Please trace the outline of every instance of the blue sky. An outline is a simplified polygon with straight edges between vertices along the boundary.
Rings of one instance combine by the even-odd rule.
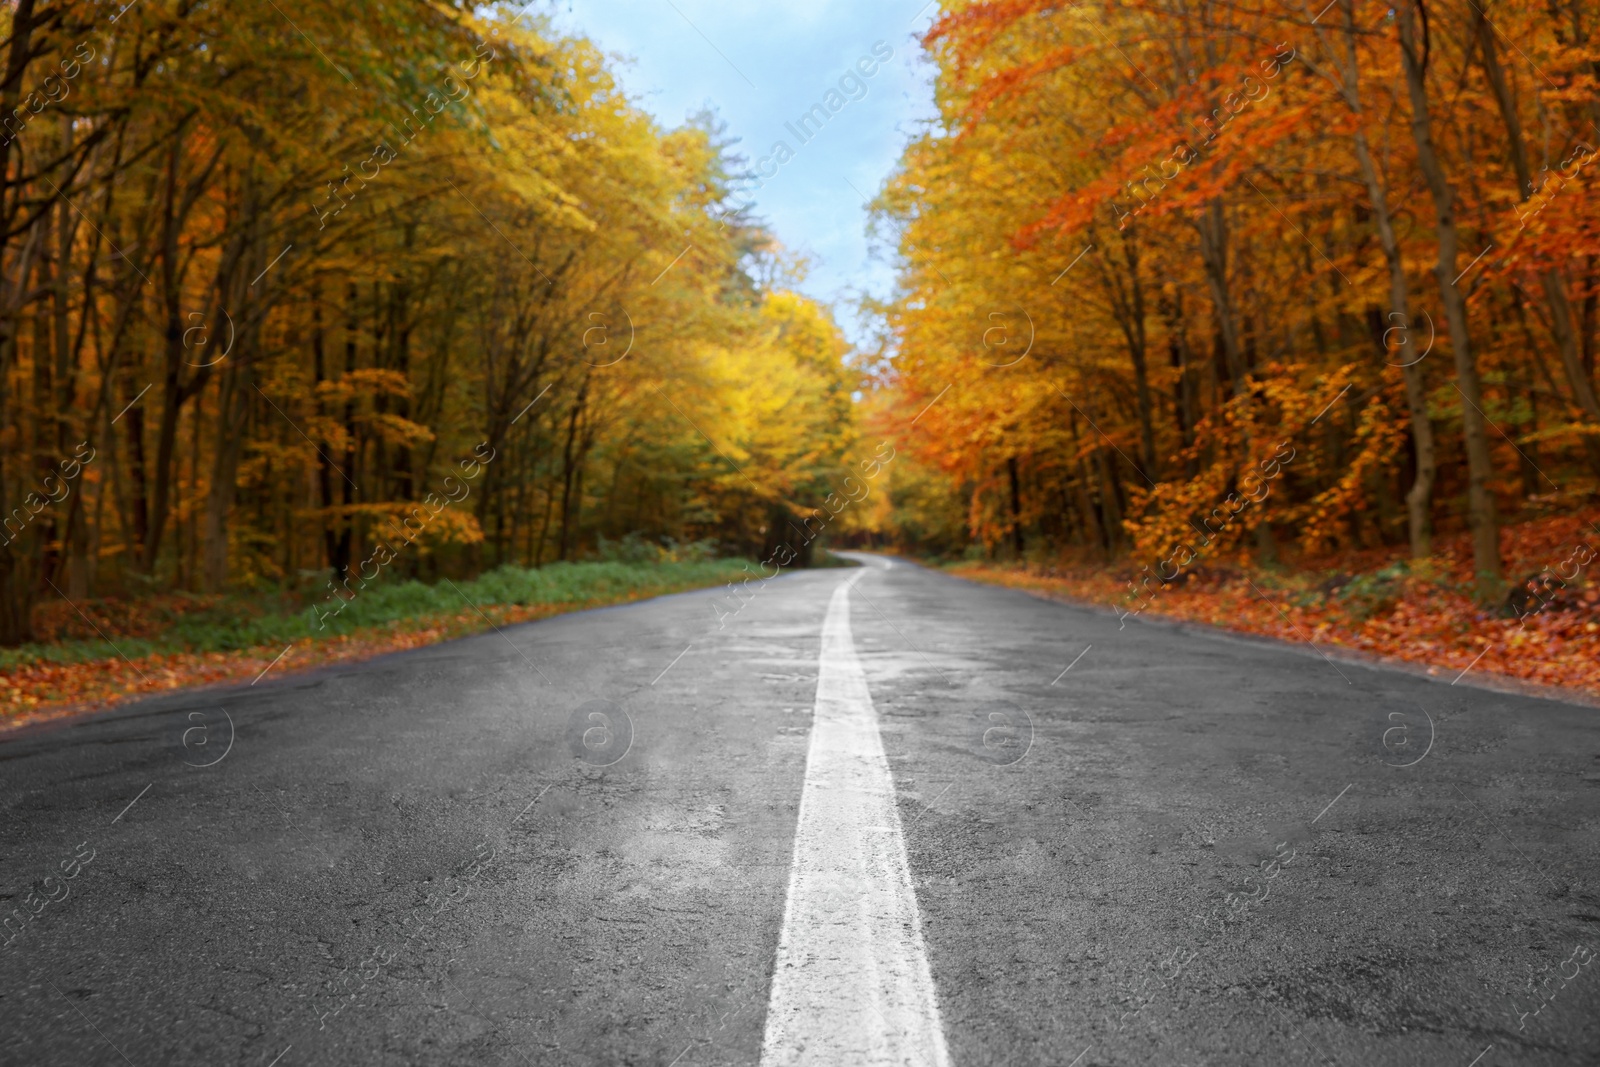
[[[938,6],[925,0],[554,0],[544,7],[559,30],[581,33],[627,61],[617,66],[618,77],[637,102],[666,126],[680,125],[688,115],[709,105],[721,118],[743,154],[773,175],[753,192],[755,214],[766,221],[786,247],[811,261],[805,292],[834,304],[840,321],[855,341],[865,341],[868,332],[847,306],[853,292],[890,293],[893,271],[884,249],[874,259],[869,248],[864,200],[873,196],[892,169],[908,136],[932,113],[929,71],[914,40],[930,24]],[[799,132],[810,136],[804,143],[789,128],[818,103],[836,108],[824,124],[816,120]],[[781,140],[794,155],[780,164],[772,149]]]

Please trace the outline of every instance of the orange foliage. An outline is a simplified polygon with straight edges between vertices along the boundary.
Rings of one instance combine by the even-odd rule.
[[[882,419],[907,441],[900,543],[949,555],[952,520],[984,556],[1038,562],[1098,555],[1154,567],[1220,507],[1250,491],[1243,483],[1281,443],[1296,455],[1262,501],[1228,522],[1220,544],[1269,565],[1282,556],[1407,548],[1419,564],[1471,529],[1472,612],[1505,602],[1515,577],[1499,524],[1591,506],[1600,490],[1600,199],[1592,179],[1600,90],[1593,45],[1600,20],[1582,0],[1504,0],[1487,23],[1481,7],[1335,0],[1327,6],[953,0],[924,40],[936,65],[937,121],[909,146],[878,207],[898,235],[903,295],[888,308],[894,342],[880,374]],[[941,532],[938,546],[916,542],[928,530]]]
[[[1381,553],[1350,553],[1316,562],[1335,571],[1333,578],[1282,575],[1227,564],[1198,571],[1189,581],[1163,589],[1143,614],[1203,624],[1423,665],[1432,674],[1454,679],[1465,671],[1578,690],[1600,699],[1600,582],[1561,592],[1545,609],[1529,613],[1525,622],[1476,608],[1470,594],[1471,550],[1463,536],[1440,548],[1441,574],[1402,576],[1376,585],[1370,594],[1353,595],[1349,576],[1334,565],[1367,572],[1383,561]],[[977,564],[956,567],[962,576],[1100,608],[1121,604],[1127,582],[1096,565],[1030,568]],[[1503,547],[1518,572],[1540,571],[1567,557],[1573,543],[1590,537],[1600,513],[1530,522],[1504,531]]]

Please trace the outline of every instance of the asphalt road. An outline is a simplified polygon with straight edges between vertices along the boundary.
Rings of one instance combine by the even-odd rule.
[[[897,561],[866,559],[865,569],[800,572],[746,588],[747,604],[718,624],[715,589],[561,617],[353,666],[146,701],[112,713],[0,737],[0,903],[9,918],[0,959],[0,1062],[7,1064],[714,1064],[789,1063],[1450,1065],[1600,1064],[1600,711],[1325,658],[1319,651],[1129,620],[956,580]],[[839,906],[854,885],[865,915]]]

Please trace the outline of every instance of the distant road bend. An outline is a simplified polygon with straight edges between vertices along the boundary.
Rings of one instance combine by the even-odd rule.
[[[0,954],[0,1064],[72,1064],[947,1065],[1539,1065],[1600,1063],[1600,744],[1594,709],[1350,662],[1325,651],[1136,620],[958,580],[899,560],[854,553],[859,568],[796,572],[751,588],[737,614],[712,610],[727,590],[708,590],[549,619],[367,662],[230,689],[169,694],[101,715],[0,737],[0,881],[7,926]]]

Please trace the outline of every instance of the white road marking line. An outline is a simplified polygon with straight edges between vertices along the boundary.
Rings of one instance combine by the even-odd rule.
[[[852,643],[848,591],[867,571],[860,571],[840,584],[833,595],[823,627],[815,709],[783,921],[776,958],[761,1059],[763,1067],[842,1064],[907,1067],[950,1067],[895,797],[895,791],[865,675]]]

